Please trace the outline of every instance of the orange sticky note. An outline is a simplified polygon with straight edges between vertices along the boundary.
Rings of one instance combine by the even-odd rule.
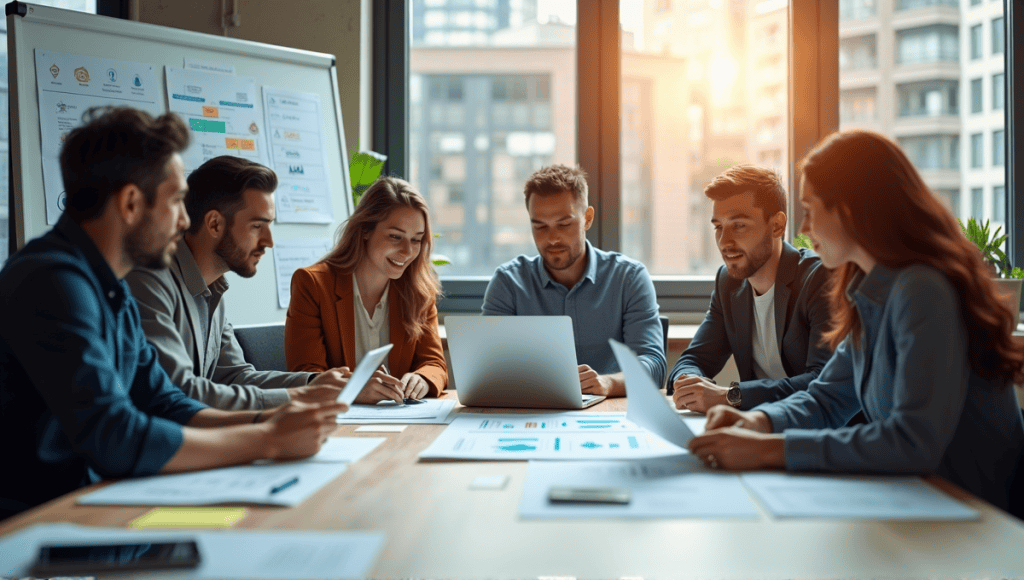
[[[254,140],[248,139],[240,139],[239,141],[240,149],[246,151],[255,151],[255,144]]]
[[[227,149],[232,150],[236,150],[240,149],[240,140],[236,138],[226,138],[225,140]]]
[[[192,507],[179,508],[157,507],[130,522],[130,527],[135,528],[190,529],[203,528],[225,528],[233,526],[247,515],[248,511],[244,508]]]
[[[202,113],[204,117],[219,118],[219,109],[214,106],[202,106]]]

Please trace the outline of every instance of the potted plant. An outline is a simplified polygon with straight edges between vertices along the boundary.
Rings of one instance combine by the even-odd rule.
[[[373,151],[358,151],[352,154],[349,165],[350,182],[353,201],[353,207],[357,206],[363,194],[381,175],[387,156]],[[451,264],[450,260],[446,256],[439,254],[434,254],[431,261],[434,266],[441,266]],[[435,232],[434,237],[438,239],[442,235]]]
[[[981,252],[983,258],[991,267],[995,283],[1007,295],[1007,299],[1015,312],[1019,312],[1022,287],[1024,276],[1024,269],[1011,266],[1002,248],[1008,236],[1001,235],[1001,228],[997,227],[994,232],[990,231],[990,224],[988,219],[983,225],[973,218],[969,218],[966,227],[962,221],[958,220],[965,236],[975,244]]]

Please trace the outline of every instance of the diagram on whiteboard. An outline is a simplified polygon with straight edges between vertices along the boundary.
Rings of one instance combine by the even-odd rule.
[[[283,223],[332,223],[334,219],[331,184],[322,128],[321,103],[320,95],[267,87],[263,87],[264,109],[266,114],[272,166],[280,180],[276,194],[277,202],[277,221]]]
[[[82,117],[90,108],[104,106],[131,106],[155,116],[163,113],[156,73],[151,65],[42,50],[36,49],[35,55],[37,86],[39,94],[39,113],[41,140],[41,153],[47,225],[56,224],[67,203],[59,162],[60,151],[67,136],[73,129],[83,124]]]
[[[460,413],[437,439],[419,457],[428,458],[513,460],[518,459],[628,459],[683,454],[684,450],[628,421],[622,413],[566,412],[561,413],[512,415]]]
[[[254,79],[239,76],[166,67],[167,94],[169,109],[180,115],[190,128],[193,142],[182,155],[186,175],[208,160],[221,155],[230,155],[244,158],[269,166],[269,159],[266,151],[263,120],[258,110],[258,95]]]

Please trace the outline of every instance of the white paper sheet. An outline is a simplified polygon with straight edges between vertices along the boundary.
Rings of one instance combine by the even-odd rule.
[[[688,425],[679,415],[647,373],[636,356],[629,347],[612,339],[608,340],[624,377],[627,396],[629,400],[627,415],[629,420],[685,450],[694,435]]]
[[[321,99],[319,94],[267,87],[263,87],[264,107],[270,147],[271,166],[277,174],[279,183],[276,193],[276,220],[280,223],[333,223],[334,217],[331,182],[324,138]],[[342,187],[337,194],[342,195],[348,190]]]
[[[392,423],[411,424],[446,424],[451,422],[456,401],[441,399],[423,399],[421,404],[405,405],[401,406],[384,404],[378,405],[353,405],[347,413],[339,415],[337,420],[339,424],[388,424]]]
[[[111,105],[116,106],[130,106],[157,116],[163,113],[164,109],[156,72],[152,65],[92,57],[36,49],[35,56],[41,138],[41,151],[47,224],[51,225],[57,222],[65,206],[66,198],[59,162],[59,154],[68,133],[82,124],[82,115],[91,107]]]
[[[981,514],[916,477],[824,475],[812,475],[777,473],[749,473],[742,476],[745,484],[774,516],[780,518],[818,518],[957,521],[978,519]]]
[[[247,578],[257,579],[298,578],[362,578],[368,575],[386,539],[383,532],[343,532],[319,530],[315,532],[274,532],[233,530],[174,532],[160,530],[146,531],[91,527],[61,523],[57,524],[38,524],[0,539],[0,577],[27,577],[42,544],[100,543],[106,542],[171,541],[185,538],[197,540],[202,560],[200,566],[192,570],[174,571],[134,572],[131,577],[218,579]]]
[[[308,459],[290,462],[258,462],[253,464],[194,472],[123,480],[78,498],[78,504],[119,505],[204,505],[224,503],[249,503],[288,506],[298,505],[344,471],[349,463],[359,459],[385,440],[384,438],[357,438],[331,437],[324,445],[319,453]],[[275,493],[270,492],[298,477],[298,481]]]
[[[259,99],[254,78],[188,69],[166,67],[167,94],[169,109],[182,117],[191,130],[192,143],[181,155],[187,175],[208,160],[221,155],[230,155],[243,158],[269,166],[269,158],[266,151],[265,128],[259,105]]]
[[[445,430],[419,457],[426,458],[500,460],[553,459],[636,459],[680,454],[684,451],[627,420],[623,413],[562,412],[546,414],[481,414],[459,413]]]
[[[759,514],[738,476],[709,470],[692,454],[630,461],[549,462],[530,461],[525,479],[520,514],[526,518],[757,518]],[[603,504],[554,504],[547,501],[548,489],[554,486],[587,487],[623,487],[631,489],[631,502],[625,505]]]
[[[332,248],[330,240],[324,238],[300,239],[276,239],[273,249],[275,273],[277,282],[279,308],[288,308],[290,301],[290,288],[292,276],[297,269],[309,266],[317,262],[329,252]]]

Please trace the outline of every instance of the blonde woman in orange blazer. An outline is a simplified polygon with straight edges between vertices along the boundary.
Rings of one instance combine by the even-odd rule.
[[[376,373],[355,402],[371,404],[386,399],[418,398],[441,395],[447,386],[448,376],[437,324],[436,298],[440,291],[440,281],[430,261],[432,241],[428,209],[424,199],[408,182],[392,177],[382,177],[364,193],[355,211],[343,226],[337,245],[327,256],[313,266],[299,269],[293,274],[285,330],[285,352],[288,370],[316,372],[342,366],[355,367],[359,356],[379,344],[393,343],[386,368]]]

